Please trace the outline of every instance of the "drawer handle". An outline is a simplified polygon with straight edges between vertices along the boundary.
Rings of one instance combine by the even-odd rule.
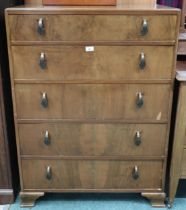
[[[42,95],[41,102],[41,104],[43,108],[47,108],[48,106],[48,99],[47,94],[45,91]]]
[[[47,62],[45,53],[41,53],[40,56],[39,61],[39,65],[42,70],[45,70],[47,66]]]
[[[136,104],[138,108],[139,108],[143,107],[144,104],[143,93],[139,92],[138,94],[137,92]]]
[[[145,54],[142,52],[140,55],[139,69],[140,68],[142,70],[144,70],[146,66]]]
[[[45,35],[45,30],[44,19],[42,18],[41,17],[38,21],[38,26],[37,30],[38,34],[42,36]]]
[[[45,132],[44,141],[45,145],[50,145],[51,141],[50,138],[49,131],[47,131]]]
[[[139,178],[139,171],[138,166],[135,166],[132,172],[132,176],[134,180],[140,179]]]
[[[141,36],[145,36],[148,32],[148,23],[146,19],[143,19],[141,27]]]
[[[51,180],[52,178],[52,169],[49,165],[46,170],[46,179]]]
[[[142,141],[141,136],[141,135],[140,131],[137,131],[135,135],[134,142],[136,146],[140,146]]]

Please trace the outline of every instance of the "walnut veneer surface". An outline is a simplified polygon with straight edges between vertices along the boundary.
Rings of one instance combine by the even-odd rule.
[[[33,206],[36,199],[46,192],[139,192],[151,200],[153,206],[163,206],[165,197],[164,188],[166,168],[171,107],[172,103],[173,82],[175,71],[177,40],[180,19],[178,10],[159,6],[118,3],[116,7],[61,7],[29,6],[11,8],[6,11],[6,18],[11,69],[11,76],[14,106],[14,111],[17,139],[19,165],[21,181],[21,206]]]
[[[179,93],[177,105],[176,119],[173,143],[173,147],[171,159],[170,179],[169,186],[169,190],[170,206],[172,206],[176,193],[179,181],[179,179],[186,179],[186,140],[185,136],[186,120],[185,121],[186,114],[185,110],[186,98],[186,72],[182,69],[180,68],[181,71],[178,71],[176,77],[179,82]]]

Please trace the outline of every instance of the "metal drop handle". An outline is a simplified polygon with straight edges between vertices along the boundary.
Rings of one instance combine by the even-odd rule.
[[[38,21],[38,26],[37,31],[40,36],[44,36],[45,34],[45,28],[44,19],[42,18],[41,17]]]
[[[142,141],[141,135],[140,131],[137,131],[134,138],[134,142],[136,146],[140,146]]]
[[[49,136],[49,132],[48,129],[45,133],[44,140],[44,144],[46,145],[50,145],[51,143],[50,134]]]
[[[140,32],[141,36],[144,36],[148,34],[148,21],[145,19],[143,19],[141,27],[141,31]]]
[[[144,93],[141,92],[137,93],[136,102],[137,107],[139,108],[143,107],[144,103],[144,99],[143,94]]]
[[[41,105],[43,108],[47,108],[48,106],[48,100],[47,93],[45,92],[43,93],[42,94],[41,101]]]
[[[132,175],[133,179],[135,179],[135,180],[139,179],[140,175],[139,174],[139,170],[138,166],[136,166],[133,168]]]
[[[40,53],[39,64],[40,68],[43,70],[45,70],[47,67],[47,61],[45,53],[41,52],[43,53]]]
[[[140,53],[140,57],[139,66],[140,70],[144,70],[146,66],[146,62],[145,55],[142,51],[142,53]]]
[[[52,178],[52,169],[49,165],[46,170],[46,179],[51,180]]]

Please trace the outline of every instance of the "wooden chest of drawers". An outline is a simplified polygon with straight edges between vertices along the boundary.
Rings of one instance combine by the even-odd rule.
[[[179,179],[186,179],[186,136],[185,138],[186,132],[186,113],[185,109],[186,101],[186,72],[184,71],[178,71],[176,77],[179,82],[179,95],[177,105],[176,119],[173,143],[172,155],[170,172],[169,193],[169,203],[170,207],[172,206],[176,193],[179,181]]]
[[[164,187],[172,96],[177,44],[177,37],[179,25],[179,10],[161,7],[138,7],[134,5],[120,4],[115,7],[29,7],[8,9],[6,14],[11,74],[15,120],[17,135],[18,154],[22,190],[21,194],[22,206],[32,206],[37,198],[47,192],[141,192],[143,196],[149,198],[154,206],[163,206],[165,196]]]

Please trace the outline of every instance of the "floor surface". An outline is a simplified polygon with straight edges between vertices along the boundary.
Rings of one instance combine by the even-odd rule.
[[[153,208],[151,207],[149,201],[137,194],[49,194],[41,198],[37,201],[36,206],[31,209],[36,210],[152,210],[161,210],[166,208]],[[186,198],[176,198],[174,205],[171,210],[185,210],[186,208]],[[22,209],[19,205],[19,199],[17,199],[15,204],[11,205],[9,210],[18,210]],[[31,208],[25,208],[22,210],[27,210]]]
[[[9,210],[10,209],[10,205],[0,205],[0,210]]]
[[[138,194],[100,194],[74,194],[48,194],[41,198],[36,202],[36,206],[31,209],[36,210],[163,210],[167,208],[152,208],[149,201],[142,197]],[[186,210],[186,180],[181,180],[178,189],[177,193],[177,197],[171,210]],[[19,197],[13,205],[0,206],[0,210],[27,210],[31,208],[20,208],[19,203]]]

